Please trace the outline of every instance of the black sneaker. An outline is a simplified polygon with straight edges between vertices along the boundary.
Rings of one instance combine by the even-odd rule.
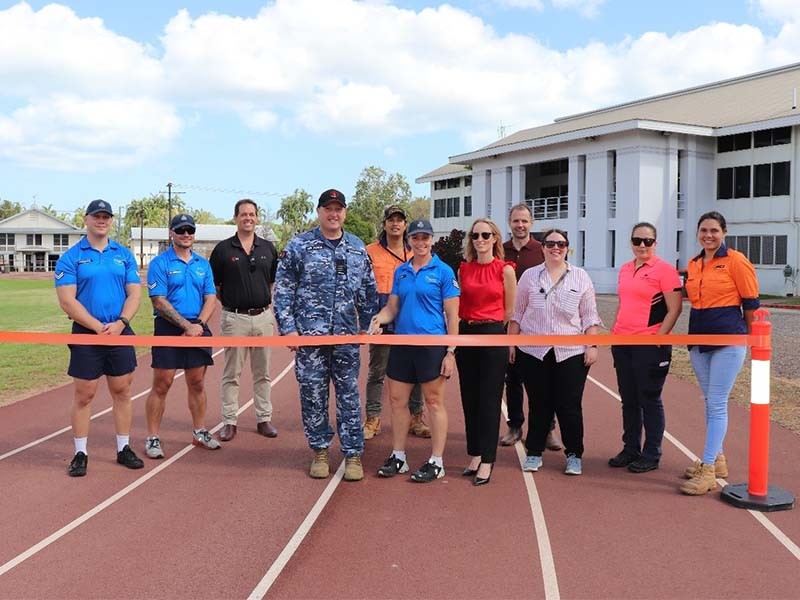
[[[608,461],[609,466],[616,468],[626,467],[635,461],[639,459],[639,456],[630,454],[623,450],[615,456]]]
[[[642,473],[658,469],[659,465],[659,461],[644,457],[641,457],[636,460],[632,462],[628,465],[628,470],[635,473]]]
[[[70,463],[68,470],[68,475],[72,477],[80,477],[85,476],[87,472],[88,456],[83,452],[77,452]]]
[[[135,454],[129,445],[125,445],[122,451],[117,452],[117,462],[131,469],[138,469],[143,468],[144,462],[139,458]]]
[[[379,468],[377,472],[380,477],[392,477],[400,473],[406,473],[409,469],[405,461],[396,458],[393,453],[385,462],[383,466]]]
[[[431,462],[427,462],[411,475],[411,480],[415,482],[427,483],[444,477],[445,473],[444,468],[437,465]]]

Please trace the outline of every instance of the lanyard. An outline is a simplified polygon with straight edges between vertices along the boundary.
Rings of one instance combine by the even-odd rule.
[[[560,286],[566,277],[569,271],[568,267],[562,274],[558,280],[546,291],[545,290],[541,280],[541,274],[547,270],[545,269],[541,270],[539,278],[540,288],[539,292],[544,294],[545,301],[549,295]]]

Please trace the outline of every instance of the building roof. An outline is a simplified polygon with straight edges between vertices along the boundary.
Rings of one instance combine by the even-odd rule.
[[[463,174],[464,171],[469,171],[470,169],[466,166],[459,164],[454,164],[448,163],[426,174],[421,176],[414,181],[417,183],[423,183],[457,175]]]
[[[546,139],[552,139],[551,143],[566,141],[565,134],[576,133],[587,137],[594,134],[595,129],[600,128],[600,133],[631,128],[659,129],[667,131],[689,132],[701,135],[723,135],[749,129],[738,126],[762,123],[764,128],[800,123],[800,110],[796,107],[797,91],[800,86],[800,62],[774,69],[638,100],[589,112],[558,118],[551,124],[519,131],[473,152],[451,157],[451,162],[461,162],[525,148],[527,144],[533,143],[531,147],[545,145]]]
[[[64,221],[37,208],[30,208],[0,221],[0,233],[36,233],[59,234],[72,234],[83,233],[82,229]]]

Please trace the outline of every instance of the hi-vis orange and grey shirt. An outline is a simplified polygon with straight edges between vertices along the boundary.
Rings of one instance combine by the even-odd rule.
[[[739,334],[747,332],[747,326],[744,319],[743,310],[753,310],[759,308],[758,283],[753,265],[742,253],[729,249],[723,243],[711,260],[703,265],[703,252],[691,260],[687,270],[686,291],[692,306],[690,314],[689,334]]]

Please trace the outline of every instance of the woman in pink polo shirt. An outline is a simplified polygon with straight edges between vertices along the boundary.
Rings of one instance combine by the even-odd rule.
[[[641,473],[657,469],[661,458],[665,418],[661,394],[671,361],[672,345],[650,345],[620,346],[614,345],[612,351],[622,405],[623,425],[623,450],[608,461],[611,467],[627,467],[630,472]],[[681,312],[682,306],[680,277],[676,269],[656,255],[656,227],[643,221],[632,228],[631,245],[635,259],[621,266],[618,279],[618,291],[619,301],[615,324],[610,333],[622,335],[649,335],[670,333]],[[642,447],[642,427],[646,432]]]

